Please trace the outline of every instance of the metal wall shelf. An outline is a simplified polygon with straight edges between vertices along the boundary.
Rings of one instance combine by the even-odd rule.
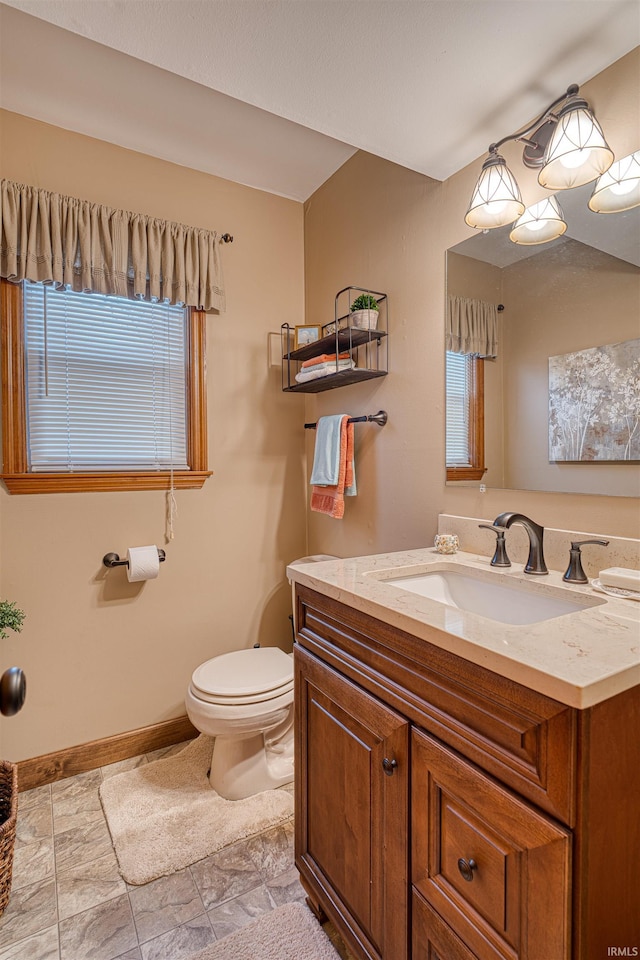
[[[334,330],[314,342],[292,350],[289,345],[296,329],[285,322],[281,327],[282,356],[282,388],[284,392],[317,393],[354,383],[387,375],[387,298],[386,294],[355,287],[348,287],[340,290],[335,299],[335,320],[322,329],[333,326]],[[326,354],[337,356],[347,351],[356,362],[356,367],[348,370],[337,370],[322,377],[298,383],[295,378],[304,361]],[[350,318],[349,305],[361,294],[371,294],[378,304],[377,329],[364,329],[349,325]]]

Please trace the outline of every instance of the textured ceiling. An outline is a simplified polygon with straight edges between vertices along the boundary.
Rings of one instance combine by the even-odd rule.
[[[2,106],[43,120],[296,199],[305,199],[358,147],[438,179],[446,178],[483,153],[489,142],[524,125],[572,82],[585,82],[640,43],[640,21],[638,0],[253,0],[8,0],[0,8],[3,43],[0,60]],[[23,60],[37,45],[38,57]]]

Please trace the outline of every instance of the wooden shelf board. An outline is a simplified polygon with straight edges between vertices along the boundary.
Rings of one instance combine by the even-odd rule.
[[[370,379],[382,377],[387,375],[387,371],[382,371],[356,368],[352,370],[346,370],[320,378],[302,383],[297,383],[289,387],[283,387],[283,392],[317,393],[354,383]]]
[[[337,333],[338,353],[369,343],[378,342],[387,335],[386,331],[380,330],[364,330],[352,327],[341,330]],[[303,361],[325,353],[336,353],[336,334],[332,334],[292,351],[284,356],[283,360]]]

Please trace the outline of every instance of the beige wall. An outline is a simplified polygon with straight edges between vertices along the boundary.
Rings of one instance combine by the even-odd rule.
[[[154,492],[11,496],[0,489],[0,596],[15,600],[28,614],[22,635],[1,644],[0,669],[16,663],[26,669],[29,696],[21,714],[0,721],[1,756],[15,761],[184,714],[183,698],[192,669],[206,658],[259,641],[291,649],[290,594],[285,575],[285,563],[305,553],[303,400],[281,393],[279,369],[267,366],[267,335],[285,321],[298,324],[303,313],[303,208],[300,204],[4,112],[0,116],[0,172],[4,177],[106,204],[233,234],[236,240],[222,249],[227,295],[227,313],[207,317],[209,464],[215,473],[200,491],[178,491],[175,535],[157,581],[129,586],[123,570],[106,572],[100,560],[107,551],[125,552],[128,545],[164,542],[164,495]]]
[[[388,425],[363,424],[355,426],[358,497],[347,499],[344,520],[338,521],[316,513],[309,513],[309,536],[313,551],[349,557],[423,545],[432,533],[442,489],[440,470],[432,468],[444,460],[444,390],[442,374],[443,325],[442,312],[444,255],[437,240],[443,190],[439,183],[365,153],[358,153],[305,203],[305,254],[307,323],[321,323],[333,318],[335,293],[350,284],[389,293],[389,376],[307,397],[307,419],[330,413],[369,414],[385,408],[389,415]],[[313,435],[307,437],[307,454],[312,465]]]
[[[558,494],[488,489],[484,495],[477,490],[444,485],[444,339],[445,251],[472,234],[462,220],[480,167],[480,160],[441,184],[362,152],[346,163],[305,205],[305,276],[308,323],[332,315],[334,293],[349,282],[389,293],[390,376],[307,398],[307,418],[340,411],[361,414],[387,408],[390,423],[382,429],[370,424],[357,427],[358,502],[347,502],[344,521],[337,521],[312,513],[309,523],[310,550],[347,556],[429,544],[436,529],[438,512],[490,518],[505,510],[521,510],[545,525],[626,536],[640,536],[638,500],[622,497]],[[581,88],[581,92],[591,101],[616,156],[624,156],[640,146],[639,51],[635,50]],[[527,205],[544,195],[531,172],[525,171],[520,158],[521,148],[508,144],[503,152],[516,173]],[[508,132],[497,129],[496,139]],[[307,438],[309,455],[313,439]]]

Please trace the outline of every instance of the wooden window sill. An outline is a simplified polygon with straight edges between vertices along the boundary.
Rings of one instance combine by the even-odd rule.
[[[453,467],[447,467],[446,474],[446,481],[458,481],[481,480],[486,471],[486,468],[478,467],[461,468]]]
[[[9,494],[25,494],[132,491],[145,490],[166,490],[170,488],[171,476],[168,471],[150,472],[139,471],[123,473],[40,473],[6,474],[1,476]],[[213,474],[209,471],[175,471],[173,475],[173,484],[175,489],[200,489],[208,477]]]

